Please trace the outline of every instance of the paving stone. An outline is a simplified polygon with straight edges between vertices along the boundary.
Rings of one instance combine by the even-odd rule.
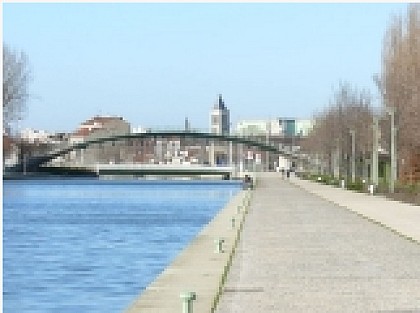
[[[420,312],[420,245],[405,238],[376,223],[370,221],[345,208],[314,195],[274,175],[264,175],[259,181],[232,265],[216,313],[303,312]]]

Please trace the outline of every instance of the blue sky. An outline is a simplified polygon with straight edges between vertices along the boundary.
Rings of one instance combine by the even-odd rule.
[[[52,131],[73,131],[83,121],[95,115],[121,115],[134,126],[183,126],[185,117],[189,118],[192,127],[203,128],[208,127],[210,110],[218,95],[222,93],[234,124],[241,119],[273,118],[283,116],[307,118],[326,105],[341,80],[376,92],[372,79],[373,74],[380,72],[382,41],[387,27],[393,15],[404,13],[407,4],[399,3],[376,4],[330,3],[323,4],[251,3],[182,3],[162,4],[134,3],[119,4],[115,3],[56,3],[5,3],[3,7],[3,42],[15,49],[24,51],[28,55],[34,78],[30,86],[31,98],[21,126]]]

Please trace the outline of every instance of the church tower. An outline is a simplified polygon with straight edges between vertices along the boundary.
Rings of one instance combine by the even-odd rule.
[[[220,93],[218,99],[213,108],[210,115],[210,132],[216,134],[229,134],[230,130],[230,122],[229,111],[225,105],[221,94]]]

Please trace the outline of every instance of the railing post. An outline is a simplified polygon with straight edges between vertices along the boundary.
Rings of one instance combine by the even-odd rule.
[[[193,313],[193,300],[196,300],[196,293],[194,292],[182,292],[180,296],[183,301],[183,313]]]
[[[370,184],[369,187],[369,192],[372,196],[374,193],[375,185],[374,184]]]
[[[222,238],[217,238],[219,239],[215,239],[214,241],[216,245],[216,248],[215,253],[224,253],[223,246],[223,244],[225,240]]]

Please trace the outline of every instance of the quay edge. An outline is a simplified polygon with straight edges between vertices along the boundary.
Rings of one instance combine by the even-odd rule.
[[[193,302],[193,312],[214,312],[216,307],[231,264],[244,222],[250,206],[253,190],[242,190],[203,228],[197,236],[154,281],[131,303],[124,313],[150,313],[154,312],[165,313],[182,313],[183,306],[181,295],[190,292],[196,293],[196,298]],[[223,253],[218,253],[216,243],[217,239],[223,239]]]

